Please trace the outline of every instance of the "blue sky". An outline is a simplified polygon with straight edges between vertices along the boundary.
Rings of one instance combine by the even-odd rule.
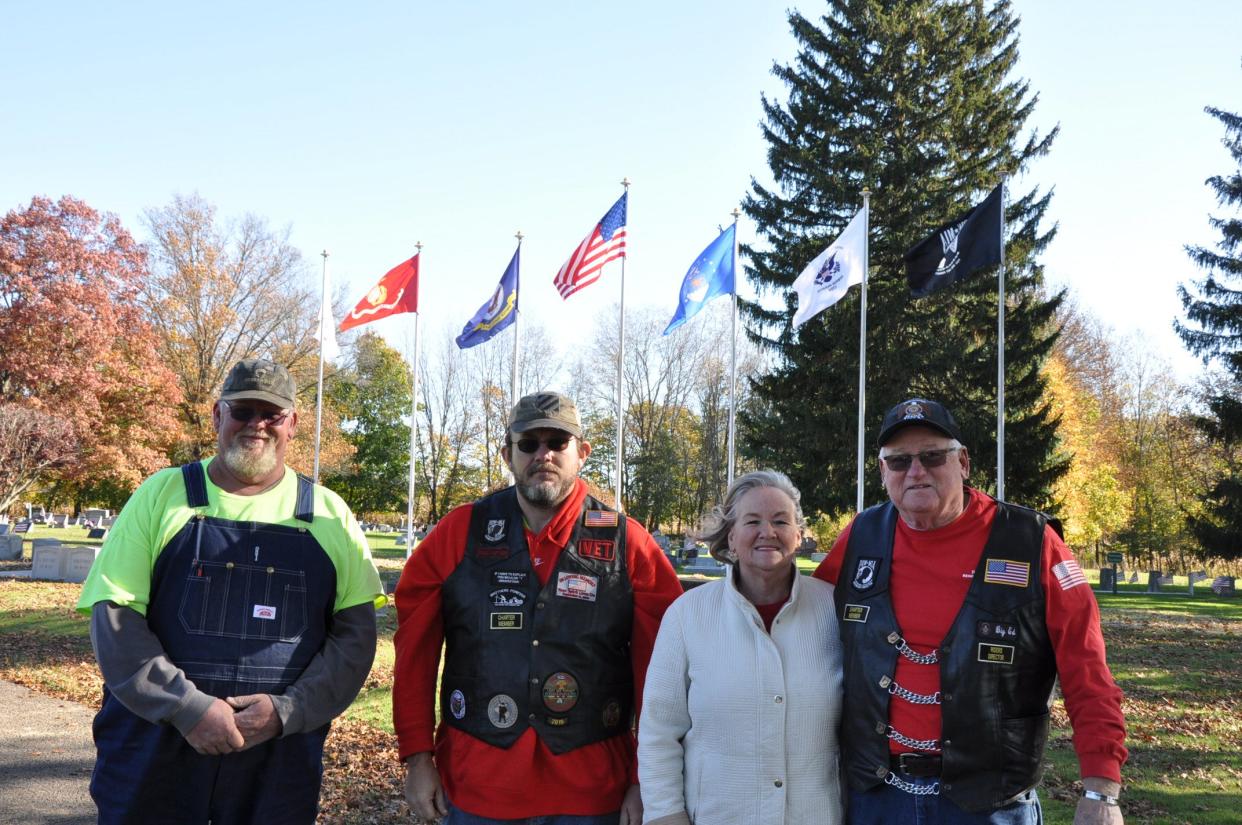
[[[794,54],[781,2],[636,2],[619,5],[559,2],[507,3],[26,3],[6,8],[6,47],[0,54],[6,124],[0,131],[0,209],[19,208],[34,195],[71,194],[120,217],[140,237],[142,210],[167,204],[174,193],[198,192],[227,216],[252,212],[287,227],[318,275],[319,251],[328,248],[333,279],[353,302],[422,240],[424,336],[454,333],[492,293],[522,230],[523,311],[566,349],[586,339],[619,295],[618,271],[563,303],[550,284],[555,271],[631,178],[627,304],[672,315],[683,274],[746,192],[752,175],[767,179],[759,96],[783,94],[769,68]],[[1231,171],[1219,124],[1201,111],[1206,104],[1242,112],[1242,5],[1232,0],[1182,3],[1020,0],[1021,73],[1041,96],[1033,124],[1063,129],[1051,155],[1016,185],[1056,186],[1051,213],[1061,233],[1044,260],[1051,283],[1071,285],[1082,304],[1124,336],[1133,335],[1183,372],[1197,368],[1171,331],[1176,283],[1197,277],[1182,244],[1215,242],[1206,217],[1216,207],[1203,179]],[[405,336],[406,319],[388,319],[378,328],[396,341]],[[819,3],[798,2],[804,13],[819,14]],[[739,237],[754,237],[744,218]]]

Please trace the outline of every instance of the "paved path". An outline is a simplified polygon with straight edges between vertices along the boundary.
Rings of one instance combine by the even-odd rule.
[[[89,796],[88,785],[94,761],[94,747],[91,735],[92,709],[73,702],[51,698],[6,681],[0,681],[0,825],[90,825],[96,822],[95,808]]]

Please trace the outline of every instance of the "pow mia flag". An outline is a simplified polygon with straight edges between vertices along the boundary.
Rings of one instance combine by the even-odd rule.
[[[913,297],[923,297],[952,284],[983,268],[1000,263],[1003,216],[1003,185],[998,185],[982,202],[955,220],[942,226],[930,236],[906,252],[904,256],[907,280]]]

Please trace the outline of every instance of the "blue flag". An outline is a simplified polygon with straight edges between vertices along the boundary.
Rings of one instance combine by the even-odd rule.
[[[504,273],[491,299],[480,308],[464,327],[456,342],[460,349],[469,348],[485,342],[510,325],[515,321],[518,303],[519,262],[520,250],[519,245]]]
[[[694,316],[713,298],[735,293],[735,263],[734,258],[735,224],[730,224],[697,258],[685,276],[681,288],[679,305],[673,318],[663,334],[668,334]]]

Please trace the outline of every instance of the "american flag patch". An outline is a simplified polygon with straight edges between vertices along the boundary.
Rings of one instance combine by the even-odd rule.
[[[1080,585],[1084,585],[1088,583],[1077,561],[1072,558],[1052,566],[1052,571],[1055,575],[1062,589],[1067,590]]]
[[[1021,587],[1026,587],[1029,582],[1029,573],[1030,567],[1029,563],[1006,560],[1000,560],[988,559],[986,563],[985,575],[984,579],[985,583],[1002,584]]]
[[[584,523],[585,527],[616,527],[618,524],[618,515],[615,511],[599,510],[589,510],[585,512]]]

